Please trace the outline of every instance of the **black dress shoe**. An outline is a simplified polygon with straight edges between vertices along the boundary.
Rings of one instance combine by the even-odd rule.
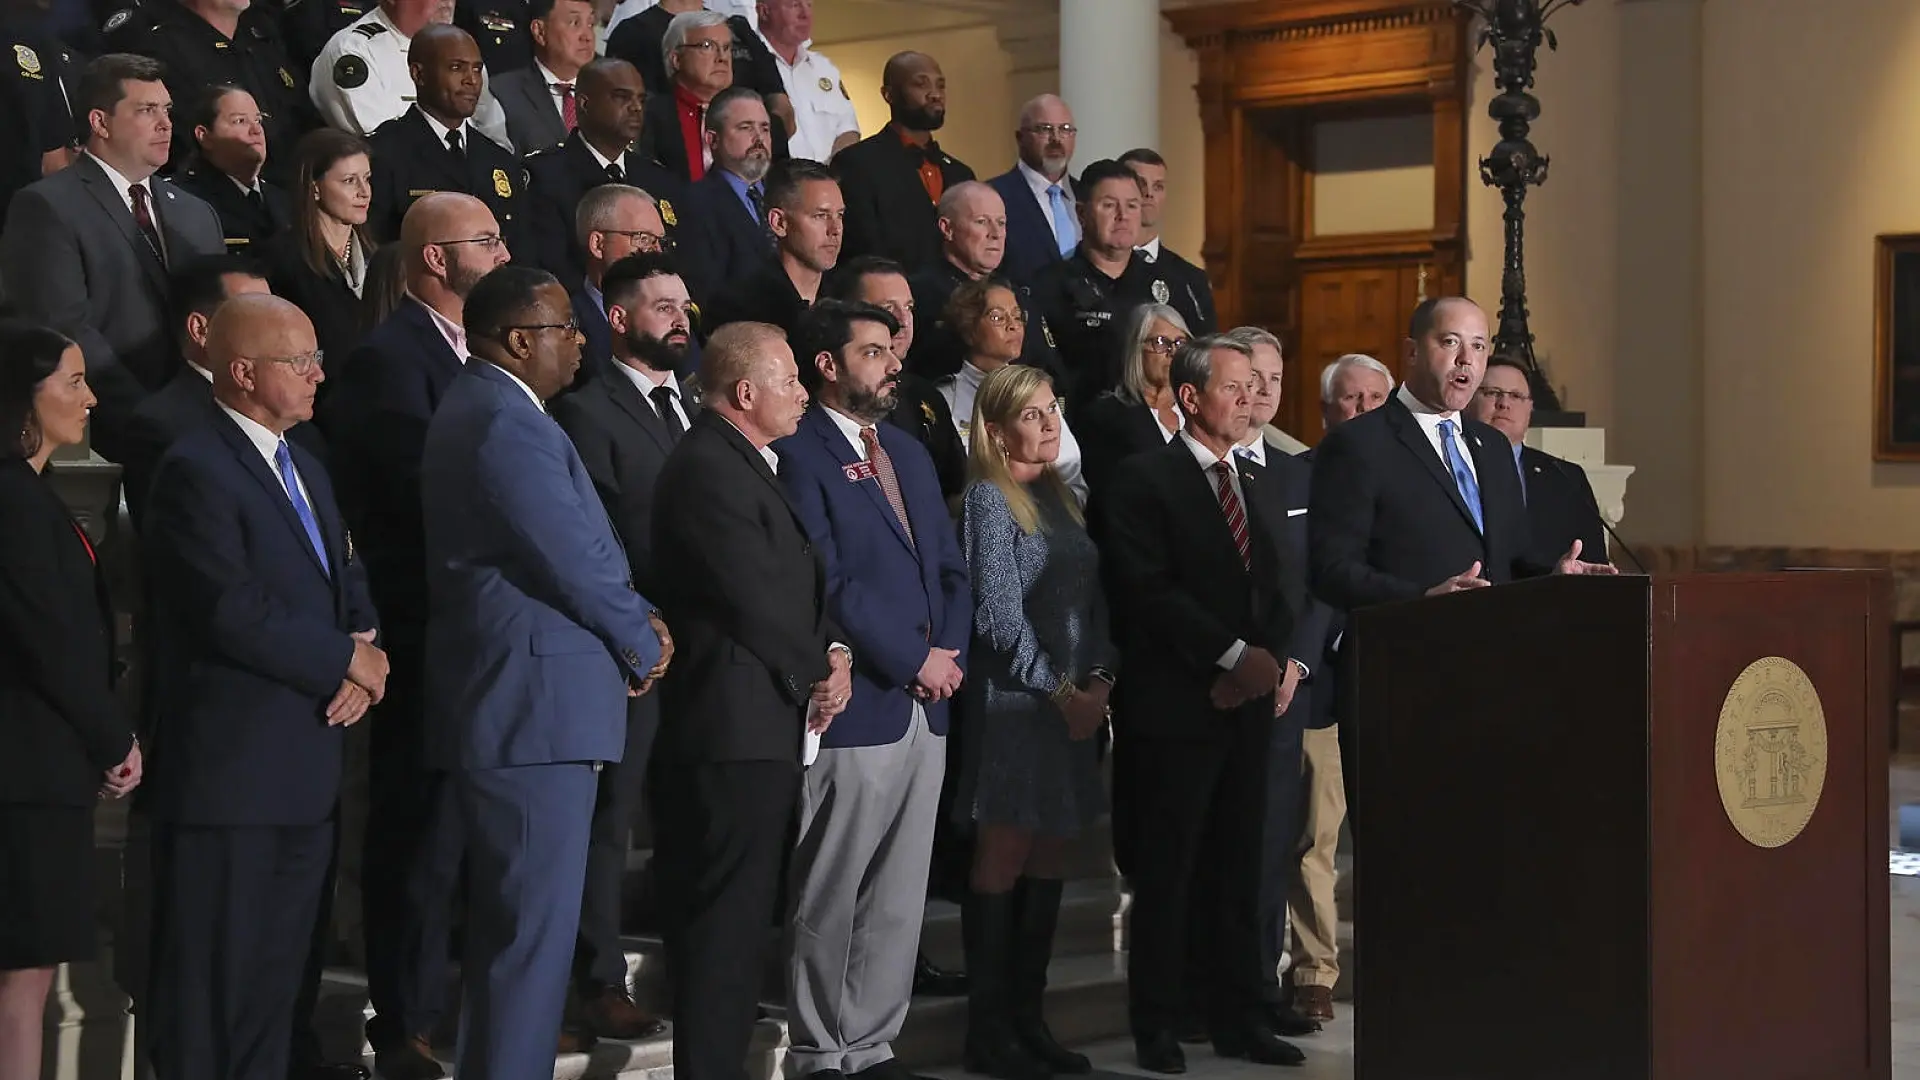
[[[371,1071],[357,1062],[343,1062],[341,1063],[316,1063],[304,1066],[297,1066],[290,1070],[289,1080],[370,1080]]]
[[[1222,1058],[1245,1059],[1255,1063],[1293,1067],[1302,1066],[1305,1061],[1305,1054],[1261,1024],[1252,1024],[1236,1031],[1216,1031],[1212,1037],[1214,1052]]]
[[[1278,1036],[1295,1037],[1310,1035],[1323,1030],[1320,1022],[1310,1018],[1291,1006],[1270,1005],[1264,1011],[1266,1020]]]
[[[1208,1028],[1205,1022],[1195,1015],[1181,1015],[1176,1022],[1175,1031],[1178,1041],[1183,1044],[1198,1045],[1207,1043],[1209,1039]]]
[[[846,1075],[846,1080],[934,1080],[934,1078],[921,1076],[908,1070],[895,1059],[891,1058]],[[811,1076],[840,1077],[840,1073],[830,1071],[826,1073],[816,1073]]]
[[[927,958],[922,952],[917,955],[912,993],[917,996],[946,997],[966,996],[969,992],[968,974],[940,968]]]
[[[1184,1053],[1178,1040],[1172,1032],[1162,1031],[1149,1035],[1136,1037],[1136,1060],[1139,1067],[1150,1072],[1166,1074],[1184,1074],[1187,1070]]]
[[[447,1076],[445,1069],[432,1055],[429,1040],[423,1036],[415,1036],[394,1045],[377,1049],[375,1069],[382,1080],[439,1080]]]

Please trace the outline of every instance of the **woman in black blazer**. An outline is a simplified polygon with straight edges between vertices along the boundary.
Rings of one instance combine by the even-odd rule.
[[[1127,351],[1122,360],[1120,385],[1086,404],[1074,421],[1081,444],[1089,496],[1096,499],[1118,463],[1131,455],[1165,446],[1179,430],[1180,421],[1169,378],[1173,354],[1191,334],[1180,312],[1168,305],[1145,304],[1131,311],[1123,340]]]
[[[292,227],[264,245],[261,252],[272,291],[301,307],[312,320],[327,375],[334,376],[373,325],[364,298],[374,247],[365,230],[371,199],[369,152],[364,140],[346,132],[323,128],[310,133],[298,142]]]
[[[93,955],[95,908],[91,885],[93,853],[92,809],[98,798],[127,795],[141,780],[140,750],[112,687],[112,617],[92,547],[42,473],[55,448],[82,442],[93,398],[79,347],[53,330],[13,320],[0,321],[0,496],[0,672],[0,1077],[39,1076],[44,1003],[57,965]]]

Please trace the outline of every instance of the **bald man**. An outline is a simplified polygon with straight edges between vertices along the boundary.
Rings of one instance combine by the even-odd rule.
[[[217,413],[206,427],[179,438],[163,458],[152,481],[141,547],[151,594],[155,655],[153,744],[148,750],[148,811],[153,815],[155,898],[153,978],[149,1003],[154,1071],[157,1080],[235,1080],[289,1075],[289,1034],[334,845],[334,810],[340,791],[345,730],[385,695],[388,669],[366,580],[322,463],[284,435],[310,416],[323,373],[311,323],[295,305],[270,295],[248,294],[226,300],[210,322],[206,348]]]
[[[891,120],[880,132],[840,152],[831,163],[846,199],[846,232],[842,259],[878,254],[901,264],[911,273],[932,265],[940,256],[940,237],[935,226],[935,209],[947,188],[975,179],[974,171],[942,150],[934,138],[946,117],[946,82],[937,60],[919,52],[903,52],[892,57],[884,68],[882,94],[890,109]]]
[[[947,190],[936,209],[940,258],[911,277],[915,311],[921,328],[907,361],[910,372],[928,379],[941,379],[959,372],[967,351],[956,331],[947,325],[943,313],[954,291],[965,281],[980,279],[999,270],[1004,258],[1008,224],[1006,205],[998,192],[987,183],[969,180]],[[1058,374],[1061,363],[1047,332],[1035,323],[1026,334],[1020,362]],[[1031,289],[1015,284],[1022,306],[1031,311]]]
[[[1009,221],[1002,272],[1020,285],[1034,285],[1044,269],[1071,256],[1080,240],[1075,181],[1069,171],[1077,140],[1077,130],[1070,107],[1056,95],[1044,94],[1029,101],[1022,109],[1015,135],[1018,159],[1013,169],[989,181],[1004,200]]]
[[[382,1075],[390,1080],[428,1080],[443,1075],[427,1044],[444,1006],[450,927],[450,899],[457,885],[463,844],[443,773],[426,768],[422,755],[424,631],[428,608],[419,469],[428,422],[469,357],[463,303],[477,283],[511,254],[487,205],[468,195],[433,192],[408,209],[399,233],[407,290],[397,309],[346,360],[323,413],[344,511],[368,564],[371,588],[383,614],[396,665],[393,691],[370,730],[371,773],[362,890],[369,994],[376,1015],[366,1026]]]
[[[368,226],[378,240],[387,241],[398,235],[406,211],[419,198],[432,191],[463,192],[481,199],[492,213],[504,237],[527,258],[531,258],[531,204],[525,167],[508,145],[486,134],[473,121],[486,93],[479,46],[467,32],[449,25],[431,24],[414,36],[408,54],[409,71],[415,90],[415,101],[402,114],[384,123],[368,137],[373,161],[373,191]]]
[[[741,322],[720,327],[709,340],[700,370],[703,408],[662,469],[655,491],[653,550],[656,563],[676,570],[658,582],[657,601],[678,642],[678,654],[663,683],[662,722],[654,751],[649,788],[668,909],[668,949],[677,984],[672,1015],[676,1080],[742,1080],[779,894],[779,879],[798,797],[806,731],[821,732],[845,706],[851,693],[850,654],[826,613],[823,563],[775,478],[780,463],[770,444],[795,432],[809,400],[783,332],[767,323]]]

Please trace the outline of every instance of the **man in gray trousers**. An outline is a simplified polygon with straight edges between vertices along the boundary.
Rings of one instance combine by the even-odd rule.
[[[804,775],[790,889],[793,902],[787,1074],[835,1080],[836,1075],[902,1080],[891,1050],[909,1007],[945,753],[947,701],[959,686],[973,611],[968,575],[929,454],[911,434],[884,422],[896,403],[901,362],[891,348],[895,318],[878,307],[823,299],[803,314],[792,340],[802,379],[816,401],[793,435],[775,444],[783,482],[825,564],[829,616],[848,636],[853,655],[852,699],[830,725],[818,728],[819,749]]]

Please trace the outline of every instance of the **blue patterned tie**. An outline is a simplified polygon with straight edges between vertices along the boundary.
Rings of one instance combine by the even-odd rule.
[[[1442,419],[1437,426],[1444,457],[1458,489],[1478,530],[1484,533],[1484,522],[1479,488],[1476,479],[1463,458],[1454,439],[1454,421]]]
[[[321,532],[314,513],[302,493],[287,443],[283,438],[279,443],[275,453],[275,462],[293,508],[305,531],[324,572],[330,577],[330,569]]]
[[[1052,184],[1047,189],[1053,223],[1060,254],[1063,258],[1071,256],[1077,247],[1079,237],[1077,224],[1074,218],[1073,209],[1059,184]]]

